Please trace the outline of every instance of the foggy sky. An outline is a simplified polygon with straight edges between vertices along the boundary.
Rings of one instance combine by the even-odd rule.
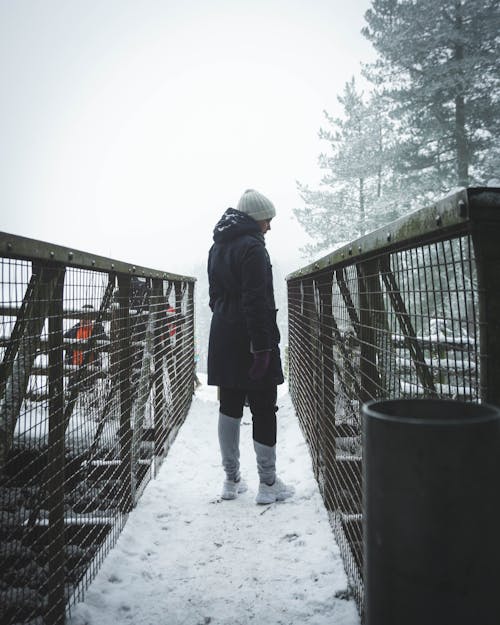
[[[316,160],[325,147],[317,137],[325,109],[334,114],[338,109],[336,98],[352,75],[359,75],[360,63],[370,60],[373,51],[360,33],[370,1],[311,0],[185,1],[135,0],[0,0],[0,181],[3,230],[163,270],[184,274],[207,253],[214,224],[228,206],[235,206],[241,193],[249,187],[258,189],[274,202],[278,213],[266,241],[274,260],[290,267],[306,264],[297,251],[308,239],[292,216],[292,209],[301,205],[294,181],[317,184],[321,175]]]

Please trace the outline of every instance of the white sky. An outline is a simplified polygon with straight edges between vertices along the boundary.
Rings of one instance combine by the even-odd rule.
[[[0,0],[0,192],[3,230],[163,270],[183,273],[206,256],[215,223],[227,207],[235,206],[242,192],[252,186],[274,201],[278,215],[266,240],[275,262],[306,264],[296,249],[306,242],[306,235],[292,216],[292,209],[301,205],[294,181],[316,184],[321,176],[316,159],[324,147],[316,135],[323,122],[323,109],[336,113],[338,96],[347,80],[373,55],[370,45],[360,34],[369,0],[162,0]]]

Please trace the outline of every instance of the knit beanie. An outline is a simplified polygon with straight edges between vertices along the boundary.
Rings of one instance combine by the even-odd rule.
[[[241,197],[238,203],[237,208],[238,211],[245,213],[257,221],[261,221],[271,219],[276,216],[276,210],[272,202],[258,191],[251,189],[247,189]]]

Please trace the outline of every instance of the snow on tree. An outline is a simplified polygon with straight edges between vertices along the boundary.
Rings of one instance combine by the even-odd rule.
[[[374,0],[365,15],[367,25],[362,32],[372,43],[378,55],[376,62],[364,67],[364,73],[374,87],[366,100],[357,90],[354,79],[346,84],[342,95],[338,99],[343,108],[341,119],[325,114],[329,129],[320,131],[320,138],[329,142],[331,152],[320,154],[319,165],[324,172],[319,190],[298,182],[298,190],[305,206],[294,211],[299,222],[317,243],[304,249],[311,256],[320,251],[329,250],[422,205],[441,197],[457,186],[482,185],[500,177],[500,65],[500,3],[496,0]]]
[[[345,84],[344,93],[337,98],[342,107],[342,117],[334,118],[324,111],[328,127],[320,129],[319,138],[328,142],[329,150],[319,156],[319,166],[324,172],[319,190],[312,190],[306,185],[298,183],[299,194],[306,204],[305,208],[295,209],[294,214],[310,236],[318,242],[305,249],[311,255],[319,251],[331,249],[340,242],[356,238],[384,222],[391,221],[399,214],[398,203],[394,201],[394,184],[390,166],[392,133],[390,121],[383,111],[384,101],[375,91],[366,103],[362,94],[358,92],[354,78]]]
[[[368,77],[383,90],[393,104],[392,116],[398,121],[399,143],[395,163],[402,175],[414,175],[421,183],[421,193],[428,189],[437,196],[454,187],[484,182],[494,174],[493,168],[498,165],[498,151],[493,155],[493,148],[498,139],[500,127],[500,73],[498,62],[500,51],[500,5],[497,0],[373,0],[372,7],[365,14],[367,25],[362,31],[378,53],[378,60],[366,70]]]

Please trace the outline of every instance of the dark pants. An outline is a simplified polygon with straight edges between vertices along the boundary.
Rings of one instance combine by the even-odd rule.
[[[249,407],[252,414],[253,426],[253,440],[264,445],[273,447],[276,443],[276,411],[277,387],[274,386],[269,388],[261,390],[250,390],[248,391],[237,389],[220,388],[219,392],[220,404],[220,412],[225,415],[234,418],[241,419],[246,398],[248,398]]]

